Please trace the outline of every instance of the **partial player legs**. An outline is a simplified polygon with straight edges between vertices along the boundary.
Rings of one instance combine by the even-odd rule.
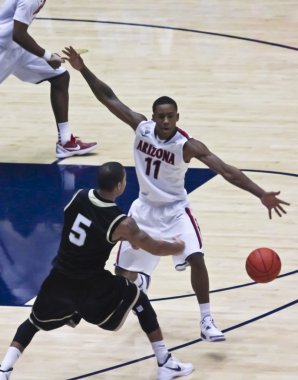
[[[145,274],[129,271],[120,267],[116,266],[115,270],[115,274],[118,275],[122,276],[135,283],[138,287],[141,290],[146,294],[148,293],[148,289],[151,281],[151,277]]]
[[[10,347],[9,347],[0,367],[0,380],[9,380],[14,365],[21,355],[24,350],[30,343],[35,334],[39,331],[28,319],[22,323],[18,328],[12,342]]]
[[[57,126],[58,132],[58,141],[56,147],[56,158],[65,158],[77,155],[83,155],[91,152],[95,150],[97,146],[97,142],[86,143],[75,137],[71,133],[68,121],[69,99],[69,85],[70,77],[68,71],[65,71],[62,75],[52,78],[48,81],[51,83],[51,91],[50,93],[51,103]]]
[[[209,303],[210,299],[209,298],[209,278],[207,269],[205,263],[203,254],[193,254],[187,259],[191,267],[191,284],[194,291],[200,304]]]
[[[190,363],[183,363],[179,362],[174,358],[172,357],[167,348],[163,339],[163,335],[158,323],[156,314],[149,301],[147,296],[141,291],[139,298],[134,308],[143,331],[146,333],[156,357],[158,366],[157,380],[167,380],[188,375],[193,371],[193,365]]]
[[[207,269],[205,263],[203,254],[193,254],[187,259],[191,267],[191,283],[199,304],[201,313],[201,320],[200,324],[201,330],[201,335],[202,339],[212,342],[216,342],[225,340],[224,334],[215,326],[210,310],[209,285],[209,278]]]
[[[51,103],[55,118],[57,124],[67,122],[68,120],[69,95],[68,91],[69,87],[70,76],[67,70],[62,75],[53,78],[49,80],[51,84],[51,89],[50,93]]]

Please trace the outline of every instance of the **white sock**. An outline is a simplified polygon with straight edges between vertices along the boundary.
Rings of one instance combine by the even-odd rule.
[[[201,320],[208,315],[211,315],[210,307],[210,303],[204,303],[200,304],[202,303],[199,304],[201,315]]]
[[[18,348],[10,346],[1,364],[1,370],[6,371],[13,367],[15,363],[21,355],[22,354],[20,350]]]
[[[58,132],[58,140],[59,144],[63,145],[67,142],[70,141],[71,136],[70,127],[68,122],[62,122],[64,123],[59,123],[57,124]]]
[[[155,354],[157,360],[159,364],[164,364],[169,354],[169,352],[165,345],[164,341],[162,339],[161,341],[153,342],[151,342],[152,348]]]

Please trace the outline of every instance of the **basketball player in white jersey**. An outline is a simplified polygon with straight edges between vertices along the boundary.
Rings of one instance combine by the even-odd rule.
[[[68,121],[68,108],[69,96],[68,92],[69,84],[69,72],[60,64],[64,61],[58,54],[49,52],[40,46],[28,33],[28,29],[34,18],[44,5],[46,0],[6,0],[0,9],[0,83],[2,83],[8,76],[12,74],[23,81],[37,84],[44,81],[49,81],[51,86],[51,103],[58,130],[58,141],[56,145],[56,158],[64,158],[76,155],[82,155],[90,152],[97,148],[97,143],[85,143],[74,137],[71,133]]]
[[[249,192],[260,199],[261,203],[268,209],[271,220],[273,209],[279,217],[286,212],[281,204],[290,205],[276,197],[280,192],[268,192],[264,190],[238,169],[224,162],[214,154],[201,142],[191,137],[184,131],[177,127],[179,116],[176,102],[171,98],[164,96],[156,100],[153,104],[153,113],[152,120],[147,120],[145,116],[132,110],[119,100],[111,88],[95,76],[86,66],[81,58],[71,46],[63,51],[67,56],[71,65],[80,72],[99,101],[104,105],[116,116],[131,127],[135,132],[134,152],[136,171],[140,187],[139,198],[132,203],[129,213],[137,222],[142,229],[156,238],[160,236],[166,239],[176,233],[185,243],[184,253],[173,258],[176,270],[184,270],[187,266],[191,266],[191,283],[198,300],[201,316],[200,326],[202,339],[212,342],[225,340],[224,334],[215,326],[210,309],[208,273],[204,261],[204,251],[201,234],[188,202],[184,185],[184,180],[188,165],[193,157],[199,160],[232,184]],[[139,286],[146,292],[151,276],[160,259],[146,252],[136,254],[136,249],[127,242],[123,242],[119,250],[116,266],[116,273],[124,275]]]

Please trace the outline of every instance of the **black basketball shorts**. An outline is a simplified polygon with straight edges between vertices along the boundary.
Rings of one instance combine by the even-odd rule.
[[[114,275],[108,271],[102,271],[97,275],[87,279],[71,279],[65,276],[54,268],[43,283],[33,306],[29,319],[37,328],[46,331],[55,329],[67,324],[71,321],[74,314],[78,315],[88,322],[107,330],[116,331],[122,326],[127,316],[138,300],[140,291],[138,287],[123,277]]]

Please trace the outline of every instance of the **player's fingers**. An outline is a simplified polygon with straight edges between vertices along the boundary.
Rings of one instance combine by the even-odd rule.
[[[271,209],[268,209],[269,217],[269,219],[272,219],[272,214]]]
[[[289,207],[290,203],[284,201],[277,198],[279,202],[285,205],[288,205]]]
[[[70,52],[68,47],[65,47],[62,51],[64,54],[69,55],[70,55]]]
[[[282,215],[278,208],[276,206],[274,209],[276,213],[280,218]]]
[[[69,49],[70,53],[71,54],[77,56],[78,54],[76,50],[75,50],[71,45]]]
[[[70,47],[65,47],[64,50],[62,50],[64,54],[68,55],[69,56],[70,56],[74,53],[76,53],[72,46],[68,46]]]
[[[65,54],[70,58],[75,54],[69,51],[63,51],[64,55]]]
[[[280,205],[277,206],[279,209],[280,210],[285,214],[287,214],[287,211]]]

